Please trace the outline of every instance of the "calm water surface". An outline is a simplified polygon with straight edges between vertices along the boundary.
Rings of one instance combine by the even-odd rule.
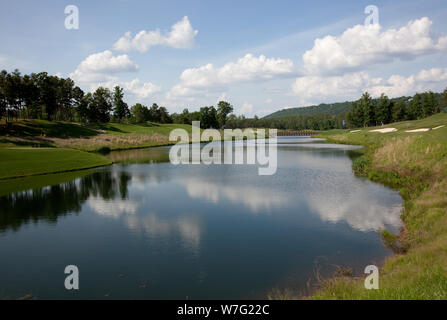
[[[189,165],[173,166],[168,161],[169,147],[111,153],[110,158],[121,162],[113,166],[80,173],[75,179],[55,183],[60,176],[45,177],[50,185],[0,197],[0,298],[15,298],[30,294],[37,299],[62,298],[186,299],[213,299],[263,298],[274,288],[293,287],[305,294],[307,281],[315,279],[316,272],[326,276],[337,266],[351,266],[359,274],[369,264],[379,264],[390,252],[383,247],[377,231],[384,228],[400,228],[401,199],[397,192],[353,175],[349,152],[356,147],[328,144],[305,138],[280,138],[278,146],[278,170],[275,176],[258,176],[257,166],[235,165]],[[80,291],[71,293],[64,288],[64,267],[75,264],[80,269]]]

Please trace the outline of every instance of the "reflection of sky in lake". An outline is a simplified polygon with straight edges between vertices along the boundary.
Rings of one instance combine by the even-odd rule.
[[[360,268],[384,258],[389,252],[384,248],[376,231],[385,228],[400,228],[399,214],[401,201],[398,193],[353,175],[348,151],[356,148],[297,138],[280,138],[278,145],[278,170],[275,176],[258,176],[257,166],[235,165],[187,165],[173,166],[165,161],[169,148],[142,150],[135,153],[116,153],[112,156],[127,162],[96,170],[91,174],[68,183],[1,198],[2,206],[6,212],[0,230],[0,251],[9,262],[0,266],[0,281],[8,293],[20,289],[14,279],[23,278],[23,290],[27,290],[27,282],[44,297],[67,297],[65,291],[49,290],[58,279],[49,277],[50,284],[29,276],[18,266],[34,264],[49,275],[55,266],[70,263],[80,263],[90,289],[82,292],[80,297],[102,297],[104,282],[117,297],[130,298],[226,298],[259,297],[273,287],[292,284],[302,288],[313,275],[316,261],[326,261],[327,265],[341,264]],[[31,247],[24,246],[30,240],[39,245],[38,253],[48,258],[35,261]],[[152,284],[149,290],[141,291],[135,283],[143,280]],[[126,281],[113,278],[119,272],[126,272]],[[153,153],[157,161],[150,160]]]
[[[133,201],[120,200],[106,201],[95,198],[89,199],[88,203],[98,213],[103,215],[118,216],[122,214],[135,215],[139,200],[146,198],[145,191],[161,183],[183,187],[189,198],[202,200],[215,205],[228,202],[247,208],[241,213],[271,213],[276,208],[293,208],[298,205],[307,207],[325,222],[346,222],[354,229],[362,231],[379,230],[389,227],[395,229],[401,226],[400,215],[401,208],[399,196],[394,192],[383,193],[383,187],[365,180],[354,177],[350,169],[351,162],[348,157],[339,155],[358,147],[322,143],[325,140],[306,138],[283,138],[278,141],[280,152],[280,178],[264,179],[258,176],[259,181],[264,181],[264,185],[245,183],[240,178],[240,172],[227,171],[223,183],[217,176],[190,166],[182,166],[182,170],[188,173],[183,174],[176,171],[174,175],[166,175],[162,172],[150,171],[134,175],[130,188],[136,190],[131,194],[138,195]],[[275,180],[281,180],[281,184],[287,188],[276,188]],[[164,229],[175,230],[175,227]],[[249,169],[248,167],[241,166],[240,168]],[[151,213],[152,220],[155,214]],[[298,180],[306,182],[301,184]],[[296,152],[298,150],[306,152]],[[189,170],[194,174],[189,174]]]

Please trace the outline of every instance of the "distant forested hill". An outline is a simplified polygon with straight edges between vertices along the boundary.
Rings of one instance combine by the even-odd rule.
[[[323,104],[311,106],[303,107],[292,108],[280,110],[276,112],[264,117],[264,118],[268,119],[279,118],[283,118],[300,115],[308,115],[310,116],[323,114],[330,115],[338,115],[349,112],[351,105],[352,101],[343,102],[328,104]],[[412,97],[400,97],[391,99],[391,101],[395,101],[400,100],[408,101]],[[438,100],[440,95],[441,94],[435,93],[435,96]]]
[[[265,117],[266,118],[281,118],[300,115],[314,115],[321,114],[336,115],[344,113],[349,111],[351,102],[341,102],[343,103],[323,104],[318,105],[303,107],[291,108],[278,111]]]

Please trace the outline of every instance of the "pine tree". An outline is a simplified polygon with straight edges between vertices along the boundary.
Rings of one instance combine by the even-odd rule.
[[[397,122],[405,120],[406,116],[405,109],[405,102],[401,100],[394,102],[392,108],[392,120],[393,122]]]
[[[412,99],[409,104],[408,113],[409,119],[412,120],[421,119],[423,116],[422,99],[420,94],[415,94],[415,95]]]
[[[438,107],[438,103],[433,92],[430,91],[423,94],[423,117],[427,117],[432,115],[437,112]]]
[[[444,111],[447,112],[447,88],[446,88],[441,95],[440,99],[440,103],[438,109],[440,109],[440,111]]]
[[[375,124],[380,125],[381,125],[389,123],[391,120],[391,103],[388,97],[384,94],[382,94],[377,103],[375,111],[375,119],[377,123]]]
[[[347,116],[350,126],[355,127],[362,127],[364,124],[364,118],[363,111],[358,103],[359,102],[352,102],[351,104],[351,108]]]
[[[365,92],[362,96],[358,103],[363,113],[363,126],[366,127],[375,125],[376,122],[374,110],[371,97],[368,92]]]

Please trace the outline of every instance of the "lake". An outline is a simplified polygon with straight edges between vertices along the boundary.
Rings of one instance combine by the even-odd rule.
[[[1,183],[33,186],[32,190],[20,191],[0,197],[0,298],[16,298],[29,295],[37,299],[221,299],[265,298],[275,288],[293,288],[302,294],[309,294],[309,284],[315,283],[316,276],[327,277],[339,266],[351,266],[357,275],[361,275],[366,266],[372,264],[380,265],[391,252],[383,246],[378,231],[385,228],[397,231],[401,225],[400,216],[402,199],[397,192],[363,178],[356,177],[352,171],[352,151],[359,147],[328,144],[323,141],[301,137],[280,137],[278,141],[278,169],[274,176],[259,176],[257,165],[170,165],[169,160],[169,147],[113,152],[108,156],[118,163],[113,166],[79,172],[68,177],[61,175],[42,176]],[[80,291],[67,291],[64,286],[66,265],[75,265],[79,268]]]

